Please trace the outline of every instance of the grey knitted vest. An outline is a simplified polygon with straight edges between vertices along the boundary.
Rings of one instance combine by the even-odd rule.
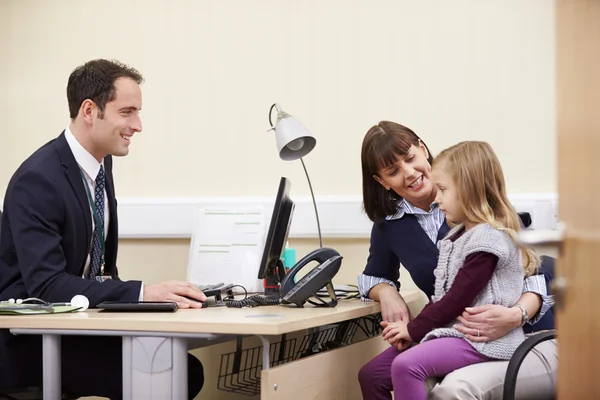
[[[494,304],[510,307],[514,306],[522,294],[524,275],[521,253],[512,239],[507,233],[497,229],[488,224],[479,224],[467,231],[454,242],[449,239],[463,228],[462,224],[451,230],[445,238],[438,242],[439,255],[438,264],[434,272],[436,278],[434,295],[432,301],[437,301],[442,298],[451,287],[458,272],[468,255],[478,252],[487,252],[498,256],[498,264],[490,280],[474,301],[472,306]],[[524,333],[522,328],[516,328],[504,336],[496,340],[484,343],[469,342],[478,352],[489,357],[497,359],[510,359],[516,349],[524,339]],[[458,319],[454,321],[446,327],[433,330],[424,337],[423,341],[433,339],[437,337],[463,337],[463,334],[451,327],[455,324],[459,324]]]

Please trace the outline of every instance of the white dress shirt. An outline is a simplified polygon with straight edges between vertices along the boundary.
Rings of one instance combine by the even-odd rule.
[[[65,130],[65,137],[73,155],[85,178],[84,182],[88,187],[93,199],[95,191],[95,182],[101,166],[103,166],[103,162],[98,162],[77,140],[68,127]],[[109,230],[109,209],[105,182],[104,199],[104,239],[105,241]],[[88,274],[91,262],[91,254],[88,253],[82,278]],[[92,245],[93,243],[93,234],[95,227],[95,222],[93,215],[92,204],[90,204],[90,210],[92,226]],[[140,290],[139,300],[143,301],[143,292],[144,286],[142,282]]]
[[[89,188],[92,198],[94,198],[96,182],[95,182],[101,166],[103,166],[103,160],[101,164],[86,150],[82,147],[68,127],[65,130],[65,137],[77,163],[79,166],[85,177],[84,183]],[[106,239],[109,228],[109,208],[105,184],[104,197],[104,239]],[[83,277],[87,276],[91,262],[91,255],[88,254],[84,268]],[[92,215],[92,243],[93,241],[93,234],[95,227],[95,220],[93,216],[92,204],[90,204],[90,212]]]

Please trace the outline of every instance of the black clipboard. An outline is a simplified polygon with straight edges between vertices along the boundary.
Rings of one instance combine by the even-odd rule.
[[[136,301],[132,302],[114,301],[106,301],[95,306],[105,312],[175,312],[178,308],[177,302],[161,301]]]

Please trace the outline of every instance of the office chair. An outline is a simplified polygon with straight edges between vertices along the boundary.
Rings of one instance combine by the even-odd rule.
[[[43,393],[41,387],[23,387],[19,388],[0,388],[0,400],[43,400]],[[0,222],[2,217],[2,212],[0,209]],[[0,224],[0,234],[1,232],[1,222]]]
[[[22,388],[0,388],[0,400],[42,400],[43,396],[41,388],[35,387],[24,387]],[[2,218],[2,210],[0,210],[0,222]],[[1,221],[0,223],[0,235],[1,233]]]
[[[551,340],[556,338],[556,330],[550,330],[534,334],[526,339],[517,349],[510,360],[505,377],[502,400],[514,400],[515,396],[518,373],[521,365],[528,354],[539,344],[545,341]],[[552,257],[541,256],[544,266],[546,277],[548,281],[552,281],[555,274],[555,261]],[[518,214],[525,228],[529,227],[532,222],[531,216],[528,212],[518,213]]]
[[[535,334],[526,339],[516,350],[509,362],[505,378],[503,389],[503,400],[514,400],[518,374],[520,367],[528,353],[537,345],[545,341],[551,340],[556,338],[556,329]]]
[[[0,393],[0,400],[43,400],[43,394],[41,388],[33,387],[29,387],[27,388],[18,388],[6,390],[2,390],[2,393]]]
[[[43,393],[42,388],[32,387],[30,388],[23,388],[11,390],[4,393],[0,393],[0,400],[43,400]],[[63,394],[61,400],[75,400],[81,398],[78,396],[74,396]]]
[[[532,221],[531,214],[528,212],[519,212],[518,215],[524,228],[528,228],[531,225]]]

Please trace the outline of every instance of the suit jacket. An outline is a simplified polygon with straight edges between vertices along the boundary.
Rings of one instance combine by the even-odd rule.
[[[116,264],[118,241],[118,226],[117,209],[112,172],[112,158],[108,155],[104,160],[106,179],[106,188],[110,217],[105,246],[105,275],[111,275],[113,279],[102,282],[82,279],[84,266],[91,249],[92,235],[92,216],[84,184],[76,161],[69,147],[63,132],[59,137],[47,143],[30,156],[18,169],[9,182],[4,201],[0,242],[0,300],[36,297],[49,302],[68,302],[74,295],[81,294],[87,297],[92,308],[104,300],[136,301],[140,297],[141,281],[122,282],[119,278]]]

